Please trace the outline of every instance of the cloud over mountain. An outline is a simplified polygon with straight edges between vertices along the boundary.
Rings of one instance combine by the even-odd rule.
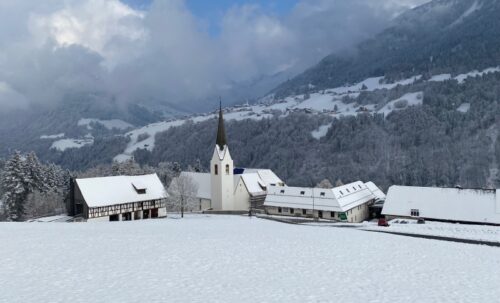
[[[0,69],[0,109],[26,108],[30,104],[60,103],[70,93],[101,93],[125,102],[140,102],[147,101],[177,104],[202,101],[219,94],[231,96],[231,91],[237,88],[239,84],[280,74],[285,77],[292,76],[313,64],[329,53],[344,51],[384,28],[396,14],[425,0],[385,0],[381,1],[361,0],[301,0],[287,16],[277,16],[256,5],[234,6],[226,10],[218,25],[221,31],[216,35],[209,33],[198,18],[186,6],[183,0],[154,1],[146,10],[134,9],[117,0],[100,0],[36,1],[3,0],[0,4]],[[247,93],[249,98],[264,92],[258,90]]]

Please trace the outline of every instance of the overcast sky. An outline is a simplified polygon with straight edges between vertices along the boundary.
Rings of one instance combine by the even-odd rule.
[[[65,95],[75,93],[103,93],[124,102],[140,102],[146,100],[175,103],[208,99],[222,92],[234,89],[240,83],[281,73],[293,75],[312,65],[328,54],[347,49],[384,28],[396,14],[427,0],[262,0],[248,1],[156,0],[46,0],[42,1],[22,0],[1,0],[0,8],[0,111],[28,107],[34,103],[62,102]]]

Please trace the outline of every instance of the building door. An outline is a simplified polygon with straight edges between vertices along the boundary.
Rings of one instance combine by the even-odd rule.
[[[155,209],[151,209],[151,218],[158,218],[158,208],[153,208]]]
[[[119,221],[119,215],[117,214],[113,215],[110,215],[109,217],[109,221]]]
[[[143,213],[143,219],[149,219],[149,217],[150,211],[148,210],[144,210]]]

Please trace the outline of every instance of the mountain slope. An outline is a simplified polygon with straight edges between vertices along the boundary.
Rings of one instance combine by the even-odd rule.
[[[323,59],[320,63],[291,80],[282,84],[271,92],[278,97],[344,85],[370,77],[384,76],[388,79],[397,79],[416,74],[460,73],[474,69],[481,69],[500,64],[500,24],[498,16],[500,16],[500,0],[436,0],[405,13],[393,21],[394,25],[372,39],[359,45],[355,53],[340,55],[331,55]]]

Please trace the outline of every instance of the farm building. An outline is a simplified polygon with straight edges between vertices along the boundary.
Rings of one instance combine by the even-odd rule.
[[[382,212],[388,219],[396,218],[422,218],[428,220],[462,223],[489,224],[500,225],[500,198],[497,190],[491,189],[471,189],[449,188],[416,187],[402,186],[390,186],[386,200],[384,204]]]
[[[129,176],[117,176],[93,178],[76,179],[73,183],[71,204],[69,208],[70,214],[79,217],[83,220],[88,221],[122,221],[164,217],[166,216],[166,200],[168,196],[161,182],[156,174],[151,175]]]
[[[264,205],[267,213],[273,215],[299,216],[320,218],[337,220],[351,222],[361,222],[369,218],[369,205],[376,200],[386,198],[381,190],[372,183],[369,185],[360,181],[356,182],[331,189],[315,188],[287,187],[280,187],[272,186],[268,189],[268,193]]]

